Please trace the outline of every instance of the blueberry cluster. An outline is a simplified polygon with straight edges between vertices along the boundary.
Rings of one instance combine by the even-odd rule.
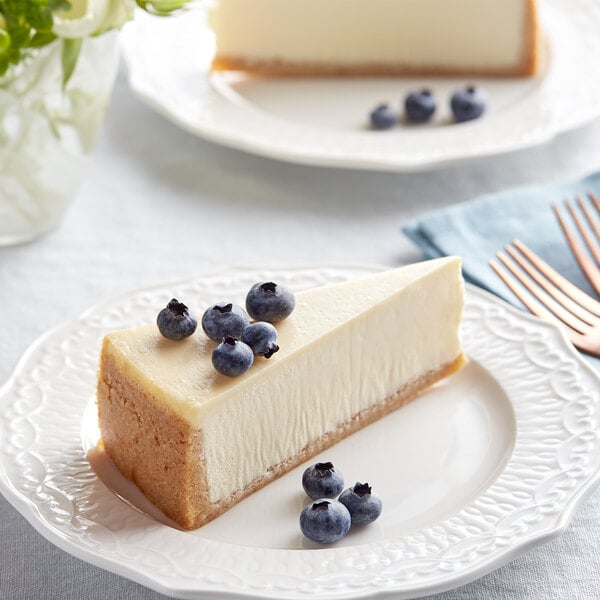
[[[371,486],[367,483],[358,483],[342,491],[344,487],[343,475],[337,470],[331,462],[322,462],[308,467],[304,472],[302,478],[302,484],[306,493],[313,500],[302,512],[300,516],[300,529],[305,536],[314,541],[326,544],[335,542],[343,538],[349,531],[352,526],[365,525],[372,522],[378,518],[382,511],[382,503],[379,497],[372,493]]]
[[[287,318],[294,309],[295,299],[292,292],[273,282],[259,282],[252,286],[246,297],[246,310],[230,302],[218,302],[209,307],[204,313],[201,320],[202,328],[209,338],[219,343],[212,353],[212,364],[218,372],[228,376],[238,376],[247,371],[253,364],[255,355],[263,356],[268,359],[280,349],[277,343],[277,331],[272,324]],[[173,298],[157,317],[157,324],[162,335],[170,339],[181,340],[193,334],[197,326],[197,321],[189,312],[187,306]],[[251,324],[250,317],[256,321]]]
[[[486,110],[486,99],[484,94],[474,86],[468,86],[457,90],[450,97],[450,106],[455,122],[463,122],[479,118]],[[407,121],[411,123],[425,123],[431,119],[436,110],[436,101],[432,92],[426,89],[409,93],[404,100],[404,113]],[[399,123],[399,115],[387,104],[379,104],[370,114],[370,123],[372,128],[378,130],[390,129]]]

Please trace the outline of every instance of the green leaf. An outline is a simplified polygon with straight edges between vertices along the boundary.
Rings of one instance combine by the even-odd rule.
[[[11,38],[10,34],[6,31],[0,28],[0,54],[5,54],[8,50],[11,44]]]
[[[0,55],[0,77],[4,75],[7,71],[10,63],[8,58],[4,56]]]
[[[53,24],[53,16],[51,10],[46,6],[36,6],[38,7],[30,6],[28,11],[26,11],[26,15],[32,28],[33,28],[39,31],[50,30]]]
[[[46,45],[55,40],[57,36],[50,32],[38,32],[32,37],[29,43],[29,47],[36,48],[40,48]]]
[[[62,64],[63,78],[62,82],[63,90],[65,89],[75,69],[82,43],[82,38],[76,39],[64,39],[62,47]]]

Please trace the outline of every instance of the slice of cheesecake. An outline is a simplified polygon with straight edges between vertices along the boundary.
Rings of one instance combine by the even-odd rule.
[[[538,68],[540,39],[536,6],[536,0],[252,0],[213,0],[208,19],[216,37],[216,54],[212,65],[214,70],[242,70],[261,74],[310,76],[321,75],[388,75],[525,76],[534,74]]]
[[[163,338],[154,324],[106,335],[101,352],[98,389],[99,421],[104,448],[121,472],[138,486],[154,504],[183,528],[196,528],[215,517],[252,492],[355,431],[411,400],[418,392],[459,369],[464,361],[458,332],[463,304],[463,286],[459,258],[443,258],[381,273],[358,280],[298,292],[293,315],[277,325],[280,350],[268,360],[258,357],[249,372],[232,379],[216,373],[210,361],[214,343],[201,332],[179,342]]]

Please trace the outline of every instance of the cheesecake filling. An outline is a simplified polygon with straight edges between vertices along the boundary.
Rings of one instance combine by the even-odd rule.
[[[402,302],[394,297],[352,320],[348,326],[333,331],[295,355],[295,361],[281,364],[268,381],[256,380],[226,396],[205,415],[202,426],[204,440],[206,477],[211,501],[216,502],[226,498],[255,479],[264,475],[271,466],[298,454],[311,442],[327,432],[334,432],[339,426],[375,404],[383,401],[427,372],[434,371],[461,355],[460,341],[457,334],[461,313],[462,300],[458,286],[449,286],[445,277],[430,277],[426,297],[418,285],[402,291]]]
[[[217,56],[229,59],[242,59],[248,65],[264,63],[391,65],[404,64],[415,69],[487,68],[497,70],[509,69],[521,63],[528,48],[528,27],[532,20],[531,3],[521,0],[341,0],[255,0],[250,3],[246,0],[214,0],[209,11],[209,22],[216,35]]]

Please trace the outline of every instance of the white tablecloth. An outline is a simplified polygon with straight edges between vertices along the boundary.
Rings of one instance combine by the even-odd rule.
[[[398,230],[409,219],[430,210],[504,188],[573,178],[600,167],[600,121],[568,134],[540,148],[415,175],[357,172],[297,166],[268,160],[212,145],[182,132],[133,98],[121,73],[103,134],[84,186],[60,227],[36,243],[0,250],[0,382],[6,381],[21,354],[43,331],[75,317],[92,304],[125,291],[155,283],[197,276],[221,265],[238,264],[373,263],[394,266],[420,259],[417,252]],[[596,491],[580,508],[566,534],[476,582],[437,596],[436,600],[592,599],[600,597],[600,492]],[[156,600],[164,596],[74,558],[49,544],[0,496],[0,600]]]

